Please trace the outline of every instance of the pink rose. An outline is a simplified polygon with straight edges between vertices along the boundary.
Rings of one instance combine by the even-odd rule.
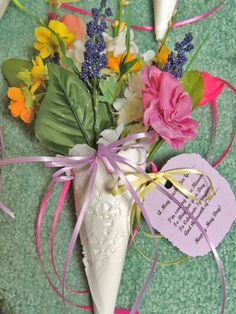
[[[183,147],[186,142],[192,139],[196,138],[196,129],[198,128],[198,124],[192,117],[192,101],[189,95],[184,91],[180,82],[173,76],[169,73],[163,72],[154,66],[149,67],[145,66],[142,71],[141,74],[145,84],[145,87],[142,92],[143,99],[144,123],[146,126],[150,126],[170,145],[175,149],[179,149]]]

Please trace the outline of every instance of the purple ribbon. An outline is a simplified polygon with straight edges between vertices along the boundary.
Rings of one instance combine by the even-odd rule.
[[[0,166],[22,163],[29,163],[42,162],[46,167],[53,168],[61,168],[52,175],[55,182],[62,182],[74,180],[73,169],[80,168],[87,168],[82,175],[89,175],[89,180],[85,199],[70,240],[64,262],[62,280],[62,298],[65,305],[65,292],[67,273],[71,258],[86,212],[90,200],[94,190],[96,178],[98,163],[102,161],[107,169],[112,169],[119,177],[122,182],[125,186],[140,209],[145,219],[150,231],[153,236],[154,246],[154,255],[150,270],[142,288],[140,291],[132,308],[130,314],[135,314],[140,304],[155,271],[158,259],[157,242],[153,228],[147,212],[135,189],[132,186],[119,166],[122,164],[128,166],[137,172],[145,176],[151,181],[151,177],[139,166],[127,159],[119,155],[118,152],[123,149],[134,148],[141,148],[146,149],[146,147],[155,141],[152,132],[148,133],[140,133],[132,135],[107,145],[101,144],[98,145],[98,150],[91,156],[70,157],[60,156],[55,157],[43,156],[21,157],[3,160],[0,160]],[[188,214],[204,236],[214,255],[221,278],[222,290],[222,303],[221,314],[224,313],[226,294],[224,274],[220,259],[215,248],[201,224],[198,221],[183,205],[163,188],[158,186],[161,191],[174,201]],[[1,202],[0,207],[6,212],[11,211]]]
[[[4,160],[0,160],[0,166],[3,166],[22,163],[35,163],[42,162],[46,167],[53,168],[61,168],[52,175],[55,182],[63,182],[75,179],[74,175],[68,175],[68,171],[77,168],[87,166],[89,167],[86,171],[90,178],[88,183],[86,196],[74,229],[72,235],[67,251],[64,263],[62,279],[62,298],[65,305],[65,287],[68,267],[70,263],[72,253],[74,249],[89,202],[94,189],[97,171],[98,162],[102,161],[107,169],[108,164],[120,178],[140,208],[147,223],[150,231],[153,235],[153,239],[155,246],[155,251],[153,261],[148,275],[134,305],[131,310],[130,314],[135,314],[138,307],[150,282],[156,267],[158,258],[157,249],[157,242],[154,231],[152,227],[146,211],[137,193],[128,180],[120,168],[119,164],[123,164],[127,165],[143,175],[148,176],[143,169],[125,158],[116,154],[122,149],[122,145],[131,142],[129,146],[125,145],[125,149],[130,148],[144,148],[154,142],[153,134],[151,133],[140,133],[128,136],[125,138],[108,145],[98,144],[98,150],[93,156],[71,157],[59,156],[55,157],[45,156],[18,157]],[[0,207],[6,212],[11,210],[1,202]],[[137,140],[141,141],[138,143],[132,143]]]
[[[179,201],[170,193],[165,189],[159,186],[158,187],[161,191],[163,193],[170,199],[175,202],[178,206],[182,208],[185,212],[191,219],[200,231],[204,237],[214,256],[217,266],[220,276],[222,291],[221,313],[222,314],[224,314],[226,301],[226,290],[225,277],[222,264],[219,256],[214,245],[207,234],[207,233],[197,218],[195,218],[193,214]]]

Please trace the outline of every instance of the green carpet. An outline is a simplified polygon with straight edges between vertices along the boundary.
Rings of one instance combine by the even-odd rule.
[[[0,198],[14,211],[16,218],[13,222],[0,212],[0,313],[9,314],[64,314],[63,304],[50,287],[38,262],[35,245],[35,226],[40,202],[51,180],[50,176],[51,172],[40,165],[27,164],[7,167],[2,171],[4,179],[4,188]],[[180,265],[173,267],[158,267],[140,308],[140,314],[219,314],[221,295],[219,276],[215,262],[211,254],[207,256],[200,258],[192,258]],[[228,0],[218,12],[204,21],[173,31],[171,36],[174,41],[181,40],[186,31],[193,31],[195,47],[201,43],[207,34],[211,33],[211,39],[201,52],[195,64],[196,69],[204,70],[229,81],[236,86],[236,66],[235,37],[236,29],[235,0]],[[0,64],[9,57],[30,57],[32,52],[34,21],[10,5],[0,25]],[[4,130],[7,157],[51,154],[34,139],[33,129],[10,117],[7,107],[8,101],[6,96],[7,84],[0,73],[1,124]],[[149,264],[139,255],[135,249],[131,248],[128,253],[119,293],[117,305],[126,308],[131,307],[149,269]],[[227,286],[227,299],[226,314],[236,314],[236,242],[236,224],[218,249],[225,271]],[[223,152],[232,136],[235,125],[235,112],[236,98],[226,87],[218,101],[219,117],[216,148],[211,156],[212,162]],[[56,247],[56,263],[61,271],[66,248],[75,219],[75,211],[71,194],[61,216],[58,228]],[[197,152],[206,157],[211,141],[212,130],[211,107],[207,106],[194,112],[194,116],[200,123],[198,139],[185,147],[185,152]],[[60,184],[53,194],[46,212],[43,228],[42,245],[45,263],[51,274],[48,243],[51,223],[55,206],[60,189]],[[181,0],[179,19],[198,14],[218,4],[218,0]],[[132,9],[131,16],[133,23],[146,25],[152,22],[151,0],[131,0]],[[227,157],[217,169],[228,181],[236,192],[236,142]],[[69,271],[68,284],[82,290],[87,286],[80,260],[80,253],[75,253]],[[159,240],[160,260],[165,261],[177,258],[182,254],[165,240]],[[136,40],[144,52],[148,48],[155,47],[154,36],[149,33],[135,32]],[[40,17],[46,15],[46,6],[43,0],[32,1],[21,0],[29,9]],[[176,153],[165,146],[158,153],[156,157],[159,166]],[[137,243],[147,255],[152,253],[152,242],[139,235]],[[98,4],[99,0],[81,0],[79,5],[85,8]],[[87,297],[82,296],[71,299],[82,304],[88,304]],[[73,307],[68,307],[69,313],[86,313]],[[112,7],[116,1],[108,0]]]

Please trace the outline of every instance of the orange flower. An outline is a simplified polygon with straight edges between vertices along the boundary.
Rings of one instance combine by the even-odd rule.
[[[108,58],[108,67],[114,71],[112,72],[119,73],[120,71],[120,65],[122,57],[122,55],[114,56],[115,55],[110,55]]]
[[[126,52],[117,56],[112,55],[108,56],[108,67],[113,70],[113,72],[117,73],[118,74],[120,73],[120,69],[122,61],[125,59],[125,64],[129,63],[131,61],[136,60],[137,62],[130,68],[128,72],[134,72],[138,71],[142,68],[143,64],[142,61],[135,56],[133,55],[132,55],[129,51],[128,56]]]
[[[31,123],[33,119],[35,114],[35,110],[32,107],[33,101],[33,97],[30,99],[28,99],[30,102],[31,106],[27,106],[27,98],[26,98],[22,89],[17,87],[13,87],[8,89],[8,96],[11,100],[9,107],[8,107],[10,111],[12,116],[16,118],[19,117],[27,124]]]

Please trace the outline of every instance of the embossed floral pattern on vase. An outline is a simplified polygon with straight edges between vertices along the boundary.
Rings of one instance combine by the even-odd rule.
[[[103,199],[101,193],[97,192],[87,211],[85,219],[86,232],[87,234],[85,241],[89,243],[90,252],[85,251],[87,246],[84,247],[85,254],[88,259],[93,259],[87,262],[94,262],[94,260],[103,259],[108,257],[117,250],[117,249],[125,239],[119,234],[118,229],[113,225],[117,224],[118,217],[121,216],[120,202],[115,198],[108,200]]]

